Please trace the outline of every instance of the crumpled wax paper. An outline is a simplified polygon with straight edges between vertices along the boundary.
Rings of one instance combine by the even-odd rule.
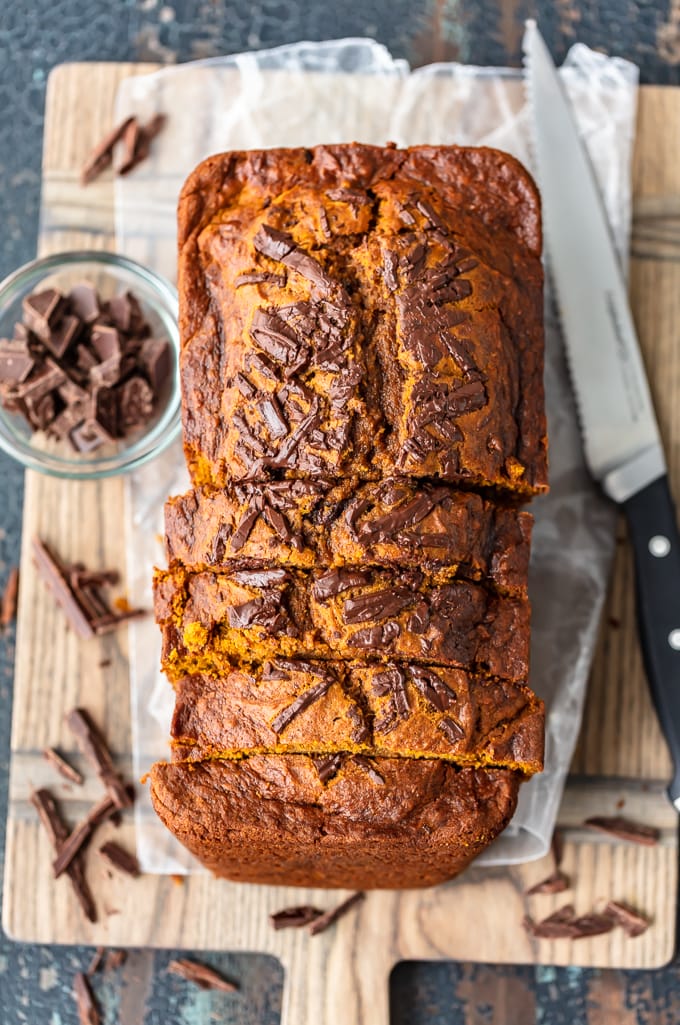
[[[133,113],[145,120],[158,111],[168,114],[167,126],[154,143],[151,158],[116,185],[117,248],[175,280],[175,200],[186,176],[203,157],[221,150],[352,141],[381,144],[484,144],[507,150],[532,167],[529,121],[518,72],[441,63],[412,71],[370,39],[299,44],[176,67],[123,81],[117,97],[117,119]],[[517,811],[508,829],[480,858],[477,864],[502,865],[538,858],[547,851],[579,728],[587,678],[614,547],[614,511],[598,494],[586,471],[550,288],[546,294],[546,386],[549,427],[551,494],[532,503],[535,525],[530,581],[533,616],[531,685],[547,704],[546,771],[523,786]],[[630,63],[575,45],[560,71],[593,162],[621,255],[627,252],[631,214],[630,169],[636,106],[637,69]],[[179,443],[129,477],[127,491],[128,577],[131,604],[150,607],[152,567],[164,563],[162,507],[167,495],[185,490],[188,480]],[[149,617],[131,624],[131,684],[135,770],[141,776],[155,760],[166,758],[174,692],[159,672],[160,634]],[[156,819],[146,793],[136,809],[138,856],[146,873],[200,872],[200,868]]]

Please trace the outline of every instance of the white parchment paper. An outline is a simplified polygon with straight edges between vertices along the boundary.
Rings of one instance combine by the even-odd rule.
[[[517,72],[440,63],[413,71],[372,40],[357,39],[295,45],[185,65],[124,81],[117,96],[117,118],[135,113],[143,120],[160,111],[168,114],[168,126],[155,142],[152,158],[115,186],[118,250],[175,279],[175,206],[182,183],[195,164],[211,153],[229,149],[353,141],[407,145],[430,143],[486,144],[507,150],[532,167],[528,118]],[[530,579],[533,619],[531,684],[548,705],[546,771],[523,786],[517,813],[507,831],[480,857],[478,864],[509,864],[540,857],[548,848],[581,717],[584,694],[614,546],[614,511],[597,493],[586,472],[550,289],[546,296],[546,388],[549,426],[551,494],[532,503],[536,519]],[[627,252],[630,224],[630,166],[635,120],[637,69],[625,60],[607,58],[579,44],[571,50],[561,71],[594,165],[621,254]],[[162,563],[162,506],[167,495],[185,490],[188,480],[179,443],[128,479],[128,574],[131,603],[150,607],[152,566]],[[160,635],[149,619],[131,625],[131,686],[136,774],[147,772],[153,761],[166,757],[174,693],[159,671]],[[201,869],[155,818],[146,794],[136,806],[138,855],[144,871],[160,873],[193,872]]]

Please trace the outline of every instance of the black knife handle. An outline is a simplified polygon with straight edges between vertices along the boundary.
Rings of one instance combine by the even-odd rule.
[[[669,746],[674,765],[674,776],[667,792],[680,811],[680,537],[674,504],[665,474],[623,503],[635,556],[636,574],[637,611],[644,662],[650,688],[662,729]]]

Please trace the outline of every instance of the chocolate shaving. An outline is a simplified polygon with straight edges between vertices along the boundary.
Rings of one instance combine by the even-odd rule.
[[[353,907],[366,898],[363,890],[355,893],[334,908],[325,912],[309,924],[309,930],[312,935],[316,935],[324,931],[344,915]]]
[[[81,185],[85,186],[93,181],[107,168],[112,164],[114,147],[121,139],[131,123],[136,119],[130,116],[109,132],[92,150],[82,168],[80,177]]]
[[[82,785],[84,778],[80,772],[76,769],[53,748],[48,747],[42,750],[44,758],[53,765],[58,772],[66,779],[75,784]]]
[[[83,610],[67,582],[63,566],[56,557],[39,538],[35,537],[31,540],[34,560],[40,574],[65,614],[69,624],[76,634],[83,639],[88,639],[94,636],[94,631],[90,620]]]
[[[140,877],[141,871],[137,858],[114,841],[108,841],[99,849],[99,853],[106,862],[113,867],[134,878]]]
[[[270,914],[269,919],[271,924],[276,931],[289,928],[299,928],[309,924],[321,916],[323,912],[315,907],[307,905],[286,908],[274,913]]]
[[[615,927],[612,918],[605,914],[600,914],[593,912],[576,917],[573,905],[566,905],[546,918],[536,923],[527,915],[523,923],[526,930],[536,938],[551,939],[557,939],[566,938],[571,940],[590,937],[610,932]]]
[[[42,824],[48,835],[54,851],[58,854],[62,846],[68,840],[69,832],[66,823],[62,820],[53,797],[47,789],[39,789],[31,794],[30,800],[36,809]],[[69,865],[66,871],[75,894],[87,919],[93,923],[97,921],[97,916],[95,903],[85,877],[84,868],[81,858],[76,858]]]
[[[79,972],[74,976],[73,987],[73,992],[77,1007],[80,1025],[100,1025],[101,1021],[101,1017],[99,1009],[94,997],[90,984],[85,974]]]
[[[659,842],[660,832],[657,828],[622,817],[592,817],[584,821],[584,825],[622,840],[648,846],[654,846]]]
[[[135,118],[127,127],[123,136],[123,141],[125,145],[125,152],[121,162],[117,168],[117,175],[124,176],[149,157],[151,141],[160,133],[166,122],[166,116],[162,114],[156,114],[145,126],[141,126]]]
[[[129,787],[124,784],[114,765],[110,752],[100,732],[85,709],[75,708],[66,715],[66,722],[76,738],[82,752],[96,770],[116,809],[128,808],[133,802]]]
[[[19,580],[19,570],[16,565],[10,569],[2,596],[0,607],[0,627],[7,628],[16,618],[18,596]]]
[[[339,771],[342,767],[345,756],[341,753],[336,753],[325,756],[312,756],[312,761],[322,784],[329,782]]]
[[[373,782],[380,785],[384,785],[385,782],[384,778],[375,766],[373,759],[367,757],[362,755],[354,755],[354,762],[367,773]]]
[[[117,813],[118,808],[108,795],[92,808],[83,821],[76,826],[59,848],[57,855],[53,862],[54,877],[57,878],[68,869],[74,860],[87,845],[97,827]]]
[[[96,949],[86,970],[86,976],[93,976],[99,969],[103,961],[105,953],[105,948],[99,945]]]
[[[605,908],[603,914],[607,916],[617,925],[623,928],[626,933],[629,937],[633,938],[642,934],[649,928],[650,923],[649,919],[629,906],[620,902],[610,901]]]
[[[541,881],[525,891],[526,895],[551,894],[556,894],[564,891],[568,889],[570,885],[569,879],[561,870],[557,870]]]
[[[334,678],[329,676],[303,693],[293,702],[278,714],[271,724],[271,728],[279,736],[293,719],[325,694],[334,682]]]
[[[227,980],[215,970],[192,960],[186,959],[177,959],[170,962],[166,971],[177,975],[205,990],[216,990],[224,992],[234,992],[238,990],[238,986],[234,983]]]

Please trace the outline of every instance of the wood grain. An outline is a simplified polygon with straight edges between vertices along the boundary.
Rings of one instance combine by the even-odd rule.
[[[121,481],[72,483],[27,473],[15,687],[3,924],[10,936],[27,941],[257,950],[278,956],[286,969],[283,1021],[289,1025],[335,1025],[338,1021],[376,1025],[388,1023],[388,975],[395,962],[405,958],[637,967],[662,966],[673,954],[677,884],[677,818],[663,794],[670,764],[644,681],[635,628],[631,560],[622,532],[594,667],[583,730],[560,815],[566,838],[564,867],[575,888],[557,896],[524,897],[525,889],[549,873],[550,860],[502,870],[470,870],[460,881],[430,891],[398,893],[377,891],[331,930],[312,939],[304,929],[275,933],[268,924],[268,914],[294,902],[327,907],[343,898],[341,893],[243,886],[196,874],[180,885],[169,878],[146,876],[134,881],[108,874],[95,849],[108,838],[134,849],[134,827],[127,818],[119,830],[107,823],[87,857],[87,869],[102,917],[94,926],[83,920],[66,880],[52,880],[50,848],[28,799],[32,788],[45,785],[54,791],[71,823],[100,795],[100,785],[84,765],[63,722],[63,713],[78,703],[88,708],[110,741],[119,767],[129,775],[131,764],[126,632],[84,642],[75,639],[38,579],[30,562],[29,539],[37,532],[67,559],[124,569],[125,538]],[[631,292],[677,493],[680,488],[680,349],[675,340],[680,314],[680,141],[668,128],[680,115],[680,90],[641,89],[635,176],[635,211]],[[117,84],[140,65],[72,65],[56,68],[48,85],[40,252],[78,247],[107,248],[113,245],[113,188],[109,175],[83,191],[77,183],[78,170],[91,144],[109,126]],[[630,902],[653,917],[652,928],[634,941],[619,932],[574,943],[530,940],[519,924],[525,912],[541,918],[568,899],[582,912],[609,898]],[[656,848],[642,848],[594,835],[581,827],[585,816],[620,813],[658,825],[662,840]],[[57,776],[40,752],[45,745],[57,746],[87,775],[84,787],[73,787]]]

